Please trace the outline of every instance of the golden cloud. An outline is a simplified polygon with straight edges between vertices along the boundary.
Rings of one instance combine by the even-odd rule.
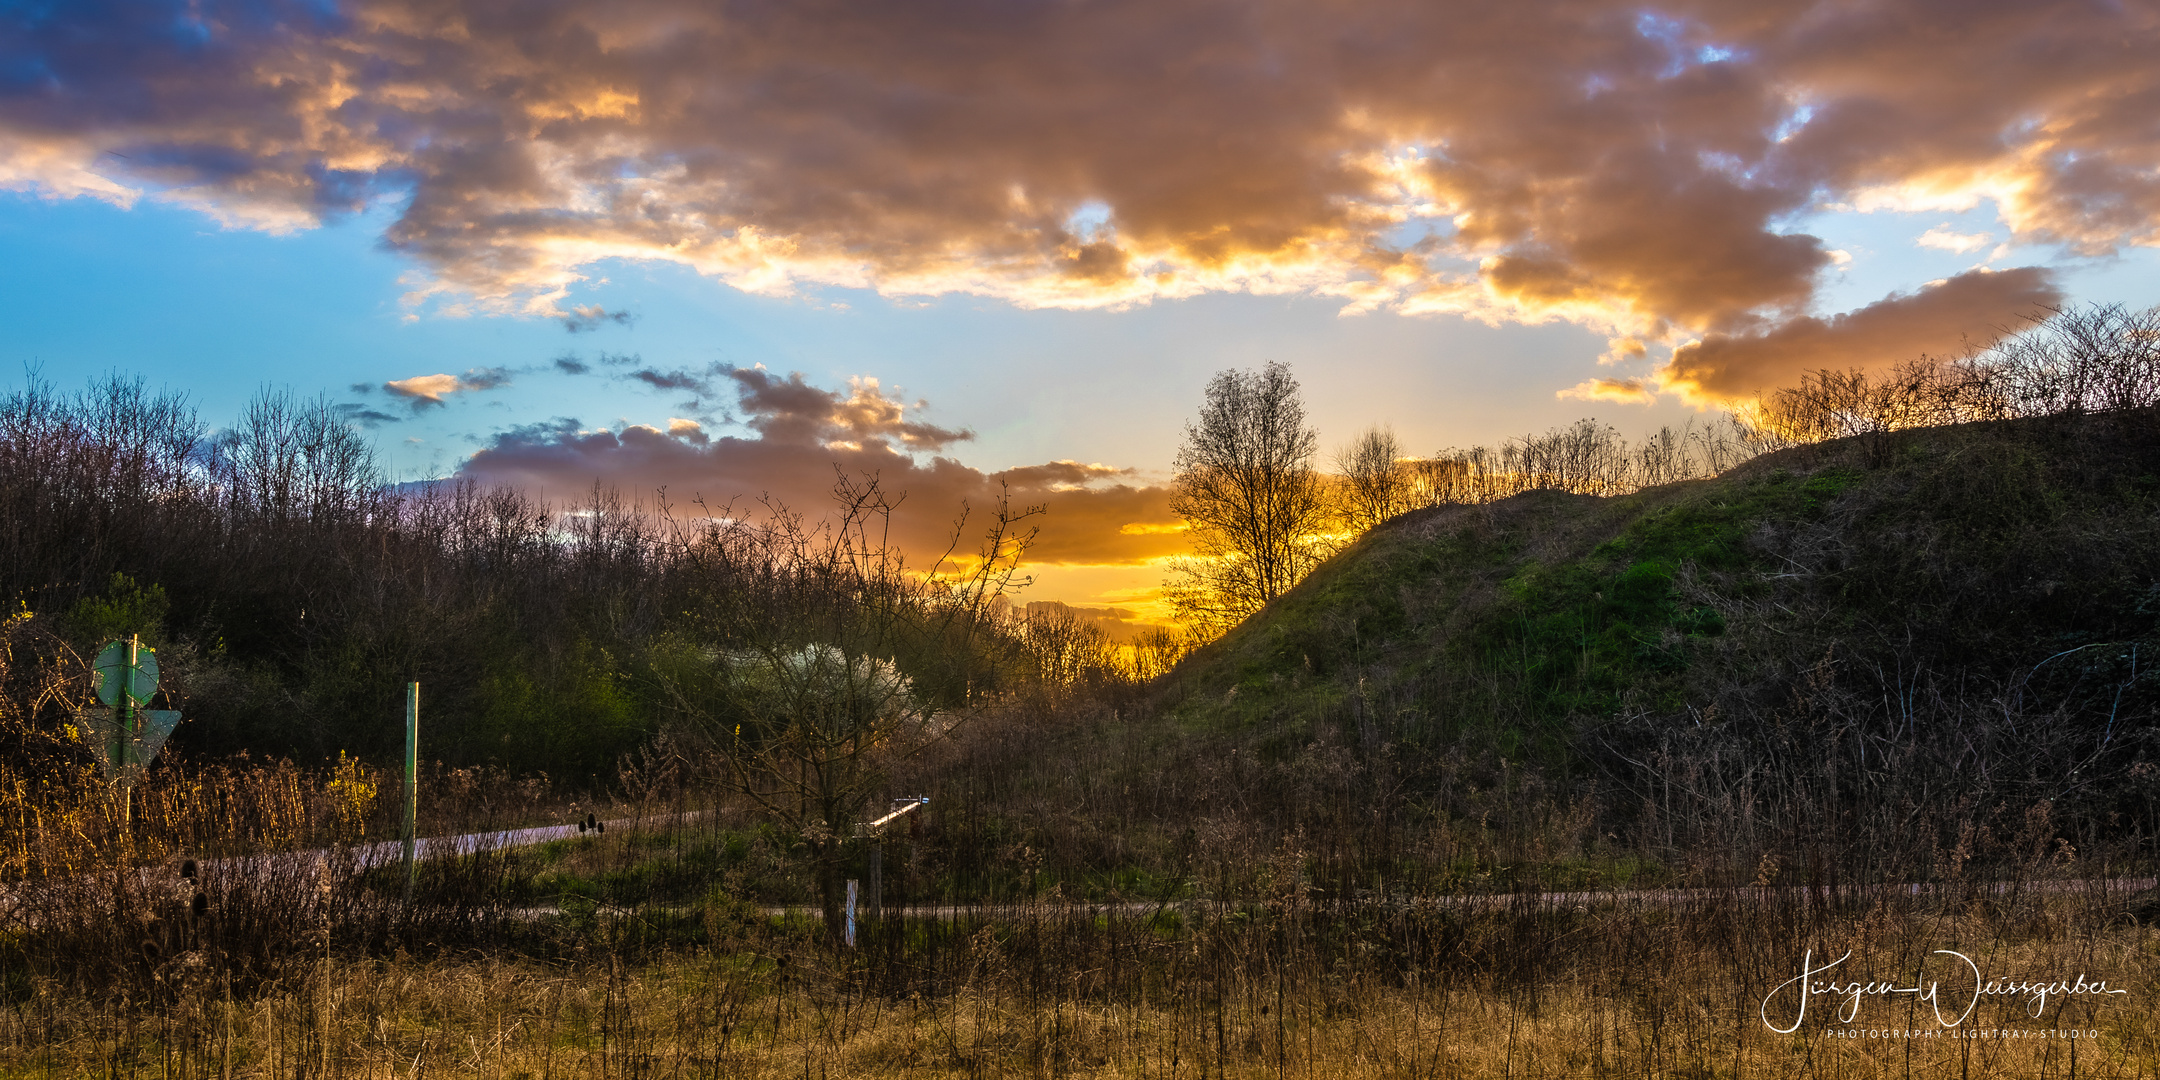
[[[1031,307],[1112,307],[1222,290],[1338,296],[1348,311],[1456,312],[1491,320],[1572,319],[1625,340],[1704,340],[1671,374],[1698,395],[1756,377],[1706,367],[1733,342],[1805,338],[1819,276],[1838,256],[1791,224],[1827,204],[1999,208],[2007,240],[2091,255],[2160,242],[2159,16],[2150,4],[2043,2],[1938,7],[1907,0],[1783,6],[1733,0],[1654,6],[1603,0],[1468,6],[1413,0],[1101,0],[1095,3],[710,4],[697,0],[360,0],[336,8],[202,0],[186,16],[0,12],[0,52],[34,79],[0,91],[0,187],[126,202],[141,194],[188,203],[239,226],[289,230],[391,199],[404,207],[384,239],[424,267],[412,301],[591,321],[563,304],[590,264],[610,257],[678,262],[745,290],[776,292],[823,283],[907,295],[971,292]],[[1868,322],[1913,308],[1886,300]]]
[[[2041,313],[2064,299],[2043,271],[2031,267],[1997,272],[1977,270],[1930,284],[1912,295],[1897,295],[1831,319],[1802,317],[1753,335],[1714,335],[1679,348],[1659,376],[1667,385],[1697,400],[1732,400],[1777,386],[1795,384],[1801,374],[1822,369],[1869,368],[1926,354],[1944,355],[1988,345],[2017,328],[2016,315]]]
[[[1626,379],[1594,378],[1557,392],[1556,398],[1593,401],[1607,401],[1630,404],[1647,404],[1656,398],[1655,390],[1644,380]]]
[[[459,381],[456,376],[447,374],[434,374],[389,381],[383,384],[385,389],[395,395],[440,405],[447,395],[459,389]]]

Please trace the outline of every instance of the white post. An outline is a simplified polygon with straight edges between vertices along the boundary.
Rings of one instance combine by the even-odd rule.
[[[848,879],[846,883],[846,894],[844,924],[844,939],[846,946],[853,948],[856,943],[857,907],[859,883],[858,879]]]

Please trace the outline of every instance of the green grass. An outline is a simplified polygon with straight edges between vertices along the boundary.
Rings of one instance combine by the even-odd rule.
[[[1805,476],[1781,471],[1739,484],[1697,486],[1691,498],[1659,500],[1656,493],[1615,499],[1608,516],[1626,522],[1619,532],[1581,556],[1526,560],[1503,584],[1505,599],[1480,619],[1451,658],[1514,684],[1532,720],[1552,724],[1571,717],[1607,715],[1630,703],[1661,711],[1684,708],[1687,700],[1686,673],[1704,640],[1724,634],[1728,620],[1715,606],[1682,602],[1675,580],[1688,571],[1724,579],[1727,595],[1744,596],[1761,592],[1761,576],[1769,570],[1764,554],[1749,550],[1745,538],[1758,529],[1815,522],[1836,499],[1864,479],[1856,469],[1836,468]]]
[[[724,900],[760,906],[814,906],[813,871],[803,853],[780,831],[768,827],[746,831],[629,831],[554,841],[517,853],[524,874],[514,902],[562,905],[567,915],[591,918],[596,910],[646,906],[704,908]],[[908,903],[1010,903],[1055,892],[1070,900],[1178,900],[1193,895],[1189,880],[1150,865],[1065,865],[1047,859],[1034,871],[1008,863],[961,873],[950,870],[926,871]],[[1025,830],[1018,823],[993,818],[974,840],[999,849],[1020,842]],[[888,897],[897,898],[907,869],[904,842],[891,842],[885,851]],[[847,852],[843,876],[868,879],[868,849],[857,844]]]
[[[1422,734],[1444,740],[1481,727],[1501,755],[1554,762],[1563,756],[1564,723],[1572,718],[1610,714],[1626,705],[1672,710],[1685,704],[1688,671],[1704,642],[1726,633],[1728,617],[1713,605],[1683,602],[1677,582],[1687,573],[1719,577],[1735,596],[1761,591],[1752,581],[1773,570],[1747,540],[1762,528],[1812,524],[1866,475],[1853,467],[1830,467],[1807,474],[1784,469],[1749,478],[1685,484],[1602,501],[1540,491],[1488,508],[1433,511],[1372,533],[1272,607],[1198,657],[1186,679],[1199,689],[1176,712],[1188,722],[1230,730],[1265,728],[1254,748],[1266,760],[1279,760],[1310,743],[1319,727],[1372,697],[1371,673],[1382,669],[1398,684],[1478,684],[1474,698],[1416,693],[1396,708],[1440,718]]]
[[[803,875],[784,860],[776,866],[769,853],[788,847],[777,831],[766,828],[754,831],[660,830],[585,835],[540,845],[522,855],[531,874],[521,900],[534,903],[582,901],[612,906],[683,905],[704,901],[717,882],[728,882],[731,893],[770,903],[804,903]]]

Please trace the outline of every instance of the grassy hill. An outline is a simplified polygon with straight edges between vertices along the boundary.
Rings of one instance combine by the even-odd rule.
[[[1555,723],[1627,712],[1670,713],[1747,701],[1830,659],[1844,667],[1902,661],[1908,681],[2013,676],[2066,647],[2136,641],[2154,629],[2160,572],[2160,426],[2147,414],[1964,425],[1804,447],[1760,458],[1724,476],[1604,499],[1541,491],[1485,506],[1435,508],[1407,515],[1368,535],[1286,597],[1195,658],[1183,675],[1197,708],[1256,721],[1281,710],[1284,689],[1323,688],[1384,705],[1388,721],[1420,735],[1482,723],[1509,748],[1539,741]],[[1236,687],[1226,707],[1208,710],[1197,699]]]
[[[1759,458],[1725,475],[1607,499],[1539,491],[1487,505],[1423,509],[1376,528],[1278,602],[1184,662],[1148,707],[1030,739],[964,770],[1000,837],[1072,870],[1136,862],[1188,879],[1209,858],[1256,867],[1293,835],[1352,888],[1402,874],[1506,875],[1526,866],[1595,868],[1592,877],[1655,867],[1665,877],[1947,877],[2003,860],[2141,860],[2154,829],[2156,657],[2160,657],[2160,417],[2144,411],[1923,429],[1808,446]]]

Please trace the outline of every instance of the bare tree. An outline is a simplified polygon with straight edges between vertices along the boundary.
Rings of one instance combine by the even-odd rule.
[[[2160,400],[2160,305],[2137,310],[2118,303],[2056,309],[2030,318],[2032,328],[2006,338],[1988,350],[1974,367],[1997,376],[2016,415],[2119,411],[2148,406]]]
[[[1297,383],[1286,365],[1271,362],[1258,372],[1221,371],[1210,381],[1198,423],[1186,425],[1184,443],[1174,461],[1176,472],[1171,508],[1185,519],[1195,556],[1175,561],[1164,593],[1182,620],[1219,629],[1238,622],[1288,590],[1318,563],[1326,503],[1321,482],[1311,465],[1318,437],[1306,424]]]
[[[1130,669],[1133,680],[1143,684],[1168,674],[1198,643],[1190,632],[1179,632],[1166,627],[1156,627],[1142,633],[1133,643]]]
[[[1068,605],[1055,601],[1030,603],[1015,628],[1018,641],[1025,649],[1033,667],[1036,690],[1048,702],[1054,703],[1090,686],[1100,686],[1118,675],[1118,648],[1101,626],[1084,619]]]
[[[265,389],[250,401],[240,419],[217,445],[217,474],[236,515],[253,516],[275,523],[308,520],[320,526],[357,514],[382,479],[370,444],[341,416],[326,395],[300,401],[290,391]]]
[[[1405,464],[1401,445],[1391,427],[1374,425],[1336,453],[1335,463],[1341,478],[1342,516],[1351,533],[1362,533],[1416,506],[1413,479]]]

